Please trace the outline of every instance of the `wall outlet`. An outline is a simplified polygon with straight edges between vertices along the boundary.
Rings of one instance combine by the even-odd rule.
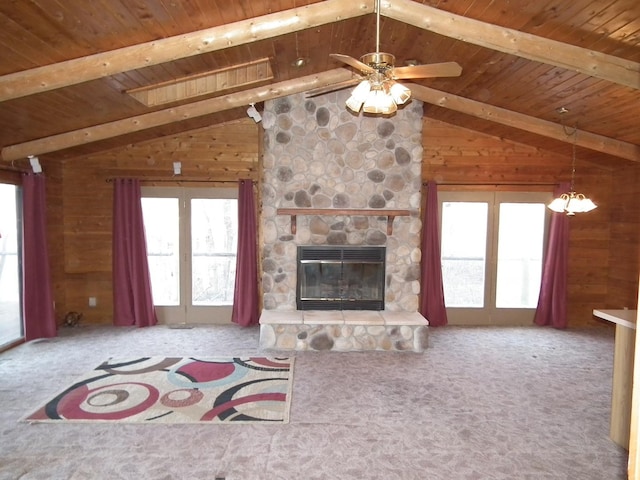
[[[97,298],[95,297],[89,297],[89,302],[88,300],[89,307],[96,307],[97,305]]]

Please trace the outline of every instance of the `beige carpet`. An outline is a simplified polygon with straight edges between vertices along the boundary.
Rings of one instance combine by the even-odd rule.
[[[627,452],[608,439],[614,332],[610,328],[566,332],[543,328],[431,328],[430,347],[425,353],[298,353],[295,358],[295,375],[289,423],[159,425],[104,423],[81,424],[64,422],[29,424],[18,421],[106,358],[141,356],[222,356],[265,355],[258,350],[258,328],[245,330],[233,325],[190,329],[148,328],[80,328],[62,330],[59,339],[29,343],[0,355],[0,405],[0,479],[124,479],[199,480],[223,477],[228,480],[371,479],[433,480],[550,479],[610,480],[626,478]]]

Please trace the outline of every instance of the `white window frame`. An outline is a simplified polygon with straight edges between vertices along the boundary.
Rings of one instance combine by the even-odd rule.
[[[169,198],[178,198],[180,202],[179,240],[180,246],[180,305],[174,306],[155,306],[159,323],[164,324],[226,324],[231,323],[232,305],[218,305],[214,306],[192,305],[191,300],[192,295],[191,242],[190,232],[191,228],[191,221],[190,200],[199,198],[212,199],[237,199],[238,195],[237,188],[201,187],[182,187],[142,186],[142,197]]]
[[[488,202],[487,237],[486,242],[487,248],[485,269],[484,306],[479,308],[447,307],[447,317],[450,325],[476,325],[513,326],[531,325],[535,314],[535,308],[496,308],[497,249],[498,235],[498,213],[499,203],[542,203],[546,205],[549,201],[551,196],[548,192],[500,191],[445,191],[438,191],[440,230],[440,239],[442,243],[442,206],[444,202]],[[544,263],[551,212],[545,208],[544,238],[542,265]]]

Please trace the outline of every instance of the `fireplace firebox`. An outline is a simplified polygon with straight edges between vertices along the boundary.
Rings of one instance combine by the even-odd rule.
[[[385,263],[386,253],[385,247],[352,246],[299,246],[297,253],[297,277],[296,302],[298,310],[384,310]]]

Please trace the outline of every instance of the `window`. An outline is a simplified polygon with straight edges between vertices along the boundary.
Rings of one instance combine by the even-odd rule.
[[[192,301],[194,305],[232,305],[235,285],[237,236],[237,200],[223,199],[193,199],[191,203],[192,247]]]
[[[501,203],[499,207],[497,268],[496,287],[496,308],[536,308],[539,293],[542,269],[545,222],[545,203]]]
[[[147,249],[148,261],[152,285],[154,304],[158,306],[175,306],[180,304],[180,278],[179,225],[179,198],[148,198],[142,197],[142,203]]]
[[[23,328],[21,302],[21,281],[20,238],[18,224],[21,204],[19,187],[8,184],[0,184],[0,230],[0,346],[7,345],[24,337]]]
[[[445,303],[447,307],[474,307],[479,308],[484,306],[484,295],[487,235],[488,203],[484,202],[443,202],[442,207],[442,224],[441,228],[442,236],[441,257],[443,272],[443,281],[446,286],[445,291]]]
[[[548,221],[546,205],[549,195],[545,193],[485,192],[441,192],[439,196],[441,212],[441,256],[445,301],[448,318],[452,324],[531,324],[537,303],[541,278],[546,229]]]
[[[143,188],[142,202],[148,253],[148,257],[154,303],[161,323],[225,323],[230,321],[235,283],[237,236],[237,193],[236,189],[166,188]]]

